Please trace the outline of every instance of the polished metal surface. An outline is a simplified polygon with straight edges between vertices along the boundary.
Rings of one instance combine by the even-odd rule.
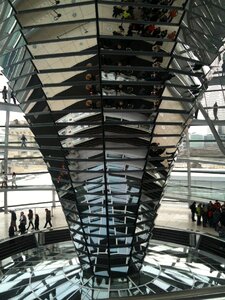
[[[223,9],[224,1],[209,1],[192,0],[114,2],[110,1],[94,1],[6,0],[0,2],[1,34],[0,65],[31,127],[53,180],[65,213],[80,262],[83,268],[98,276],[107,277],[119,277],[137,273],[141,270],[164,189],[185,130],[190,123],[199,92],[205,89],[209,67],[218,54],[219,49],[223,44],[225,15]]]

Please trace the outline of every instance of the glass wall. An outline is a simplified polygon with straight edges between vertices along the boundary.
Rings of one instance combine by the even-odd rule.
[[[212,69],[211,79],[208,84],[208,88],[201,98],[201,102],[218,136],[214,135],[207,122],[198,108],[196,111],[195,116],[181,145],[178,157],[168,183],[165,195],[165,199],[181,201],[192,201],[205,202],[218,200],[224,202],[225,200],[225,165],[224,154],[218,146],[217,140],[218,138],[223,146],[225,146],[225,99],[224,88],[225,82],[224,65],[224,61],[218,57],[213,64]],[[217,108],[215,104],[217,102]]]

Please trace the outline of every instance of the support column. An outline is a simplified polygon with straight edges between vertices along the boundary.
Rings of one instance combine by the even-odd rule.
[[[5,130],[5,137],[4,142],[5,140],[4,157],[4,167],[3,169],[5,173],[8,177],[8,150],[9,132],[9,126],[10,112],[8,108],[7,107],[6,113]],[[8,213],[8,203],[7,190],[5,190],[4,193],[4,212],[7,213]]]
[[[56,203],[55,194],[54,186],[53,185],[52,196],[52,207],[56,208],[54,207],[56,207]]]
[[[190,146],[189,135],[189,131],[187,127],[186,136],[186,140],[187,156],[187,176],[188,192],[188,199],[187,197],[188,202],[188,206],[190,206],[191,202],[191,170],[190,153]]]

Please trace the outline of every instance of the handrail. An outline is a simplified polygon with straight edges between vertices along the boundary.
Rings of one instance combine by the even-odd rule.
[[[223,285],[221,286],[215,286],[203,288],[173,292],[163,294],[159,294],[153,295],[152,294],[144,296],[130,297],[124,297],[118,299],[122,300],[172,300],[194,300],[192,299],[199,300],[208,300],[212,299],[219,300],[224,300],[225,298],[225,286]],[[105,300],[107,299],[102,299]]]
[[[196,246],[196,250],[202,250],[207,252],[207,249],[203,247],[209,243],[212,245],[209,252],[213,254],[213,244],[215,247],[215,251],[214,255],[218,255],[218,249],[217,244],[218,246],[218,242],[225,251],[225,240],[218,237],[210,235],[205,233],[189,231],[190,230],[181,230],[159,226],[155,226],[153,233],[152,240],[156,240],[178,244],[187,246],[192,247]],[[13,240],[17,240],[17,245],[21,237],[34,235],[37,241],[38,246],[39,235],[45,235],[49,237],[51,236],[51,243],[60,242],[60,237],[59,230],[70,240],[70,235],[69,228],[64,226],[65,227],[57,227],[53,229],[49,230],[44,230],[36,231],[22,235],[16,236],[12,238],[7,238],[0,241],[0,260],[1,258],[1,250],[3,244]],[[222,257],[220,258],[224,258],[225,252],[221,251]],[[201,240],[198,244],[193,240]],[[10,256],[10,252],[7,252],[8,256]],[[46,242],[47,240],[45,237],[44,239]],[[43,237],[41,240],[43,241]]]
[[[42,247],[42,246],[70,240],[70,230],[66,227],[58,227],[57,229],[49,230],[36,231],[32,233],[26,234],[9,239],[0,241],[0,260],[15,254],[37,247]],[[209,251],[210,254],[217,255],[216,259],[218,258],[218,254],[222,254],[220,258],[224,260],[222,249],[225,249],[225,240],[210,236],[206,234],[193,232],[194,231],[168,229],[163,227],[156,227],[154,232],[153,230],[153,240],[158,240],[157,237],[161,240],[165,237],[167,242],[171,242],[176,241],[176,245],[181,240],[181,244],[187,244],[187,235],[189,235],[189,246],[193,250],[200,251],[198,250],[207,251],[207,249],[203,249],[204,245],[208,245],[207,238],[211,244],[211,250],[215,243],[215,251],[218,247],[218,243],[220,243],[221,252],[216,253]],[[208,300],[212,299],[221,300],[225,299],[225,285],[221,286],[217,286],[172,292],[165,293],[161,294],[132,297],[132,300],[194,300]],[[130,297],[123,297],[119,300],[130,300]],[[202,239],[204,240],[202,246],[201,243]],[[183,237],[185,232],[185,240]],[[199,243],[196,243],[197,239]]]

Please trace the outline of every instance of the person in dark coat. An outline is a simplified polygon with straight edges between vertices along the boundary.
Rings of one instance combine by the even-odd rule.
[[[5,85],[2,91],[2,97],[5,103],[8,103],[7,98],[8,100],[8,91],[6,87]]]
[[[22,134],[21,141],[21,147],[26,147],[27,138],[26,138],[24,134]]]
[[[159,143],[153,143],[150,145],[149,154],[151,157],[157,157],[164,153],[165,151],[165,149],[159,147]]]
[[[11,226],[15,227],[14,228],[14,231],[17,231],[17,227],[16,223],[17,217],[15,211],[11,210],[10,209],[11,217]]]
[[[34,229],[33,218],[33,212],[30,208],[29,210],[28,217],[29,223],[28,224],[27,231],[29,228],[31,224],[32,228],[33,229]]]
[[[9,229],[8,233],[9,231],[9,236],[10,238],[15,236],[14,226],[11,224],[10,225]]]
[[[39,230],[39,215],[37,214],[35,214],[35,219],[34,223],[35,227],[35,230]]]
[[[190,208],[192,216],[192,221],[197,221],[195,220],[196,208],[196,202],[193,202],[190,206]]]
[[[46,222],[44,228],[48,227],[47,226],[47,224],[51,225],[49,226],[52,227],[51,218],[51,213],[49,209],[48,211],[47,207],[45,210],[46,214]]]
[[[213,110],[214,120],[218,120],[218,114],[217,116],[218,112],[218,105],[216,101],[213,106]]]
[[[23,234],[26,232],[26,228],[27,220],[25,215],[24,212],[21,212],[20,217],[20,226],[19,224],[20,233]]]

